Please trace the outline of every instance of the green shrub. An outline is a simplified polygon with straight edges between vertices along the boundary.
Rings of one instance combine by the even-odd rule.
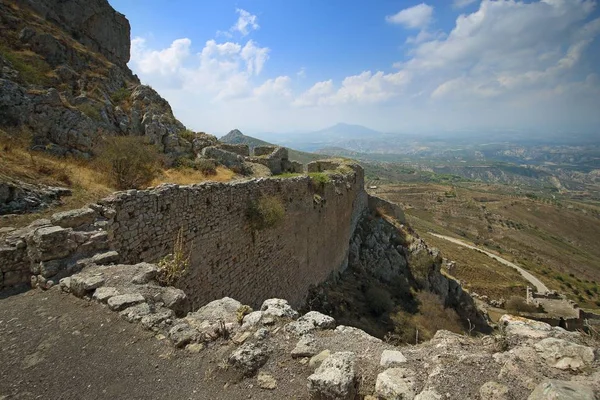
[[[77,106],[78,109],[87,116],[92,119],[98,121],[102,118],[101,117],[100,111],[97,106],[94,105],[89,103],[84,103]]]
[[[190,157],[182,156],[181,157],[177,157],[173,162],[173,168],[186,168],[195,169],[196,165],[195,164],[195,160],[191,159]]]
[[[217,165],[215,161],[210,159],[197,158],[194,162],[194,168],[199,171],[204,175],[207,176],[216,175],[217,173]]]
[[[95,161],[99,170],[103,172],[109,184],[121,190],[126,189],[139,188],[149,184],[159,174],[162,162],[161,157],[155,146],[144,143],[143,138],[135,136],[125,136],[121,137],[112,137],[105,139],[101,146],[100,151]]]
[[[179,136],[184,139],[190,142],[192,142],[196,135],[193,131],[189,129],[185,129],[185,130],[179,132]]]
[[[389,292],[383,288],[374,285],[369,287],[365,293],[365,297],[370,310],[375,316],[380,316],[391,311],[394,307],[394,303],[391,296]]]
[[[256,200],[249,203],[246,214],[249,224],[253,230],[262,230],[274,227],[280,224],[285,219],[285,209],[280,199],[273,196],[264,196]]]
[[[329,175],[325,173],[321,172],[315,172],[313,173],[309,173],[310,179],[311,177],[312,184],[315,190],[323,190],[326,184],[332,181]]]
[[[180,228],[174,242],[173,253],[169,254],[160,260],[158,264],[158,274],[157,278],[160,283],[167,286],[172,286],[185,275],[190,262],[191,248],[189,253],[185,253],[185,245],[183,235],[183,228]]]
[[[111,101],[115,104],[119,104],[123,103],[126,99],[128,99],[130,95],[130,91],[126,88],[120,88],[111,94]]]
[[[12,65],[19,73],[18,80],[26,83],[36,85],[48,85],[51,80],[49,75],[52,71],[52,69],[48,63],[40,56],[31,52],[23,51],[15,51],[0,45],[0,52]]]

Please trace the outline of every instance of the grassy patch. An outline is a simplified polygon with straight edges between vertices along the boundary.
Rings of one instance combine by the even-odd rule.
[[[77,108],[83,113],[90,118],[97,121],[101,120],[101,115],[100,111],[98,107],[92,104],[88,103],[84,103],[77,106]]]
[[[111,100],[114,104],[118,105],[121,104],[126,101],[129,97],[131,93],[127,88],[120,88],[111,94]]]
[[[285,209],[281,200],[274,196],[261,196],[258,200],[249,202],[246,214],[246,216],[250,225],[253,230],[262,230],[275,227],[284,221],[285,215]]]
[[[326,184],[330,183],[331,182],[331,178],[327,173],[321,172],[314,172],[308,174],[311,179],[314,188],[318,190],[323,190]]]
[[[24,83],[36,85],[48,85],[51,81],[53,72],[50,66],[42,57],[31,51],[19,51],[11,50],[6,47],[0,45],[0,53],[4,58],[8,60],[19,73],[19,77],[18,79]]]

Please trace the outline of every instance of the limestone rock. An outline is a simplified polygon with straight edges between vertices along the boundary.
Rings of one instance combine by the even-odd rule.
[[[32,250],[33,254],[31,254],[34,260],[45,261],[67,257],[75,248],[75,244],[68,240],[71,230],[56,226],[49,226],[37,229],[33,234],[31,239],[32,243],[28,245],[28,248]]]
[[[111,310],[115,311],[119,311],[137,304],[141,303],[145,301],[144,297],[138,293],[129,293],[115,296],[108,299],[108,305]]]
[[[90,261],[94,264],[101,265],[107,265],[115,263],[119,261],[119,256],[118,252],[114,251],[107,251],[109,252],[100,253],[93,256]]]
[[[509,315],[503,315],[498,322],[503,325],[504,325],[506,334],[510,336],[517,336],[527,338],[536,338],[540,339],[549,337],[552,332],[552,327],[546,323],[532,320],[521,317]]]
[[[258,384],[262,389],[273,390],[277,387],[277,381],[271,375],[261,372],[260,371],[257,378]]]
[[[135,267],[138,268],[138,272],[134,276],[131,281],[134,284],[146,284],[156,278],[158,271],[158,267],[154,264],[145,263],[135,264]]]
[[[201,352],[205,347],[205,345],[201,343],[190,343],[192,344],[188,344],[185,348],[187,351],[193,354],[197,354]]]
[[[336,324],[333,318],[316,311],[311,311],[298,319],[298,320],[290,323],[286,326],[286,330],[301,336],[311,332],[318,329],[334,329]]]
[[[315,369],[319,367],[325,359],[327,359],[331,354],[330,350],[326,349],[315,355],[309,360],[309,366],[310,368]]]
[[[103,274],[99,273],[90,275],[88,274],[79,274],[75,275],[70,278],[70,292],[79,297],[83,296],[87,293],[104,285],[105,281]]]
[[[508,387],[502,384],[492,381],[484,383],[481,387],[479,391],[481,400],[509,400],[508,393]]]
[[[415,384],[412,372],[404,368],[390,368],[379,374],[376,381],[376,394],[381,398],[387,400],[412,400],[415,396]]]
[[[160,308],[153,313],[142,317],[141,322],[142,326],[147,329],[154,329],[154,330],[169,324],[171,320],[175,315],[173,311],[169,309],[165,308]]]
[[[293,309],[289,304],[287,300],[274,298],[272,299],[268,299],[264,301],[261,307],[261,311],[263,311],[264,315],[268,315],[276,317],[281,317],[295,319],[299,316],[298,312]]]
[[[327,400],[340,399],[353,399],[356,393],[355,360],[355,354],[351,352],[338,352],[330,355],[316,370],[313,374],[308,377],[308,388],[311,399]]]
[[[405,356],[399,351],[389,350],[384,350],[381,357],[380,361],[380,365],[386,368],[399,366],[407,361]]]
[[[127,308],[120,312],[120,314],[123,318],[129,322],[137,322],[141,320],[145,316],[151,314],[150,306],[146,303],[141,303]]]
[[[246,376],[251,376],[268,361],[270,351],[264,344],[246,343],[233,352],[229,359],[229,363],[242,372]]]
[[[415,396],[414,400],[441,400],[442,396],[434,390],[428,389],[430,390],[425,390],[416,396]]]
[[[168,333],[168,335],[172,342],[175,347],[181,348],[187,345],[192,342],[198,341],[199,337],[198,331],[189,325],[185,323],[179,323],[171,328]]]
[[[110,298],[118,295],[119,293],[117,289],[113,287],[100,287],[95,290],[93,295],[92,298],[100,302],[106,303]]]
[[[224,297],[224,298],[210,302],[196,311],[188,315],[187,319],[198,321],[209,321],[214,322],[221,321],[225,323],[233,323],[237,324],[237,310],[242,307],[242,303],[229,297]]]
[[[242,323],[241,330],[245,330],[253,328],[257,325],[258,325],[261,320],[263,316],[263,312],[261,311],[254,311],[244,316]]]
[[[593,391],[590,387],[578,383],[556,380],[548,380],[539,384],[530,395],[527,400],[596,400]]]
[[[550,365],[556,368],[565,370],[569,369],[575,371],[579,371],[588,366],[595,360],[594,352],[592,348],[576,344],[562,339],[552,338],[546,338],[539,342],[534,346],[541,357]]]
[[[90,208],[85,207],[78,209],[72,210],[56,213],[52,215],[51,220],[53,224],[65,228],[74,228],[79,227],[83,225],[91,224],[95,220],[96,216],[96,212]]]
[[[306,357],[311,357],[317,354],[318,350],[317,344],[314,336],[309,335],[305,335],[300,339],[295,347],[292,351],[291,354],[293,358]]]
[[[163,302],[164,306],[174,311],[178,314],[182,314],[185,312],[187,305],[187,296],[183,290],[172,287],[164,287],[160,296],[160,300]]]

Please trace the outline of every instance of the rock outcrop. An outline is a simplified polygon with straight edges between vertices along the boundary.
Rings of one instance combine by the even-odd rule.
[[[33,132],[33,148],[49,151],[55,154],[88,157],[93,155],[102,136],[119,135],[143,136],[148,143],[154,144],[173,159],[182,154],[191,154],[193,144],[179,135],[186,129],[174,116],[168,103],[150,87],[143,85],[127,66],[130,49],[130,28],[127,19],[112,8],[106,0],[11,0],[0,3],[0,30],[4,45],[0,47],[0,128],[19,133],[26,131]]]

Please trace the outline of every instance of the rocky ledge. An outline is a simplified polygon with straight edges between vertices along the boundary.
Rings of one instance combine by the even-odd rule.
[[[158,266],[142,263],[137,265],[88,266],[49,290],[60,290],[104,304],[130,322],[140,323],[144,328],[155,331],[157,337],[170,340],[174,346],[194,356],[219,360],[219,370],[266,390],[275,390],[283,370],[291,376],[304,376],[307,393],[301,396],[316,399],[511,399],[596,399],[600,391],[600,378],[597,343],[593,338],[539,322],[508,315],[503,316],[495,334],[475,337],[439,330],[431,341],[414,346],[395,347],[356,328],[336,324],[333,318],[315,311],[301,315],[283,299],[267,299],[257,311],[229,297],[216,300],[192,312],[184,291],[157,284]]]

